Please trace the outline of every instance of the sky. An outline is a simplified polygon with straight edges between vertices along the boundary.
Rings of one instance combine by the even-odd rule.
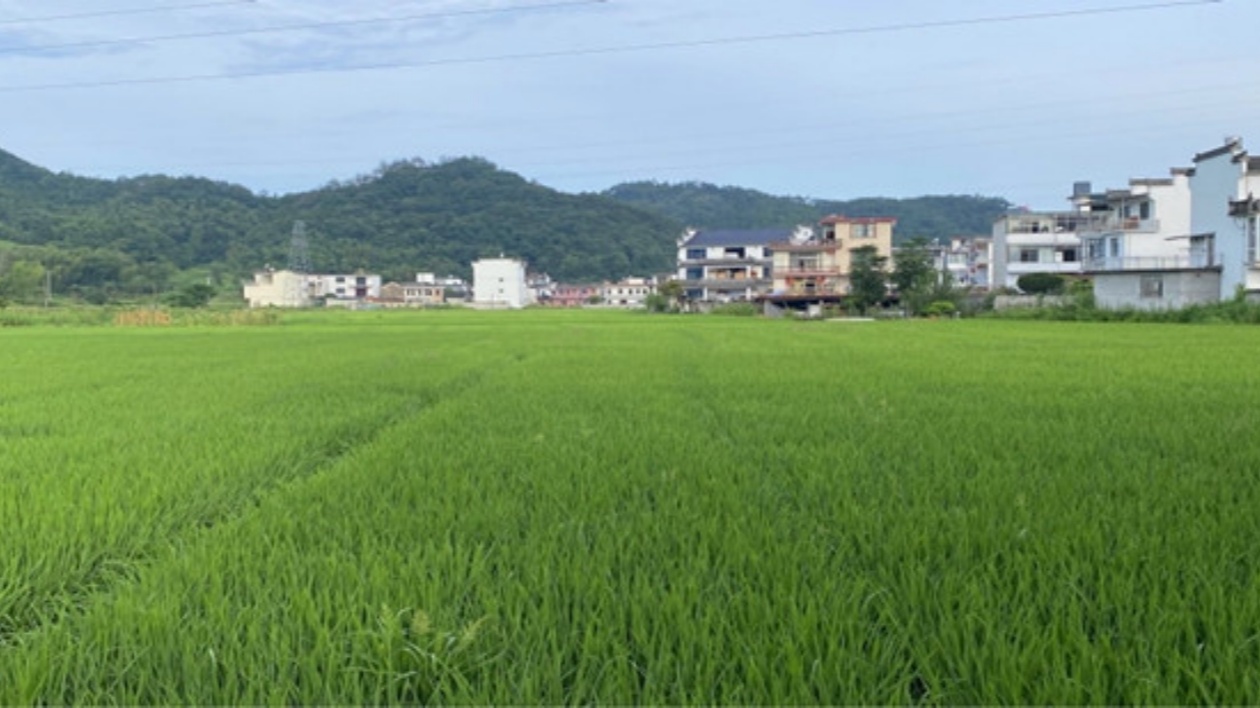
[[[395,0],[0,0],[0,148],[53,171],[110,178],[160,173],[209,177],[270,194],[304,191],[371,172],[383,162],[477,155],[544,185],[570,192],[599,191],[626,180],[701,181],[816,199],[953,194],[996,195],[1035,209],[1065,209],[1073,181],[1090,180],[1096,189],[1123,187],[1132,177],[1159,177],[1235,135],[1260,145],[1260,0]]]

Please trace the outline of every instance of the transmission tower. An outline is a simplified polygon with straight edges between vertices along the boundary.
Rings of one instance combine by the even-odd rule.
[[[309,243],[306,235],[304,222],[299,220],[294,222],[290,245],[288,269],[298,274],[309,274],[312,269],[309,251]]]
[[[312,269],[309,252],[309,243],[306,235],[304,221],[295,221],[291,238],[288,265],[288,270],[292,272],[287,283],[285,299],[289,306],[305,306],[310,304],[311,292],[311,278],[310,274]]]

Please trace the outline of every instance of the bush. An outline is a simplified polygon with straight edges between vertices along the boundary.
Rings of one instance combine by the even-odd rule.
[[[1065,280],[1062,276],[1050,273],[1033,273],[1020,276],[1017,280],[1017,287],[1026,294],[1035,295],[1052,295],[1063,294],[1065,287]]]
[[[673,311],[672,303],[669,298],[664,295],[658,293],[654,293],[647,296],[645,300],[645,307],[649,312],[660,313],[665,313]]]
[[[929,317],[946,317],[953,316],[957,311],[956,305],[950,301],[935,301],[924,309],[924,314]]]

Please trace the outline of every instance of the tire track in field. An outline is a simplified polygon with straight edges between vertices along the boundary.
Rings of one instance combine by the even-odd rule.
[[[489,374],[526,361],[529,355],[515,351],[507,357],[460,373],[429,387],[407,391],[407,402],[384,415],[369,420],[352,422],[342,426],[340,434],[331,437],[305,454],[300,464],[274,476],[262,476],[270,480],[249,491],[238,505],[199,518],[194,513],[172,525],[166,545],[154,546],[134,554],[105,552],[93,559],[88,570],[77,578],[59,579],[55,592],[40,595],[37,588],[22,584],[21,576],[8,585],[0,576],[0,650],[40,633],[79,613],[90,603],[93,596],[110,592],[122,585],[136,581],[142,569],[155,557],[190,544],[214,527],[241,517],[259,507],[266,498],[296,483],[324,472],[393,429],[410,421],[445,402],[456,399],[481,384]]]

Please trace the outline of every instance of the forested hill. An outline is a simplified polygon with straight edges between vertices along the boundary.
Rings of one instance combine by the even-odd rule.
[[[926,197],[904,200],[814,201],[702,184],[625,183],[602,194],[565,194],[529,181],[480,158],[459,158],[430,165],[418,159],[385,164],[375,172],[305,193],[276,197],[255,194],[244,187],[195,177],[142,176],[109,181],[55,173],[0,151],[0,301],[36,301],[49,278],[56,294],[98,302],[166,292],[185,283],[212,281],[228,292],[239,287],[240,280],[266,264],[285,265],[293,222],[306,222],[313,267],[324,272],[366,269],[390,279],[410,279],[417,270],[468,276],[472,259],[501,254],[525,258],[533,269],[567,281],[591,281],[672,270],[676,239],[686,226],[767,227],[812,223],[827,213],[898,216],[897,235],[933,238],[988,232],[990,221],[1007,207],[1005,200],[979,197]]]
[[[250,272],[266,264],[285,265],[293,221],[306,221],[313,266],[324,271],[372,270],[390,279],[409,279],[419,270],[468,275],[472,259],[502,253],[527,259],[533,268],[567,280],[595,280],[659,272],[673,267],[676,241],[683,224],[597,194],[571,195],[540,186],[478,158],[462,158],[431,165],[419,160],[400,161],[363,176],[306,193],[279,197],[258,196],[243,187],[199,178],[155,176],[103,180],[53,173],[0,151],[0,298],[30,299],[30,284],[39,268],[51,269],[55,291],[96,301],[170,289],[182,280],[211,278],[229,289]],[[14,264],[22,280],[15,283]]]
[[[673,184],[658,182],[634,182],[615,186],[604,192],[606,196],[659,214],[690,226],[736,228],[789,227],[800,224],[812,224],[829,213],[851,216],[891,216],[899,219],[894,236],[899,243],[915,237],[947,239],[954,236],[989,234],[995,218],[1004,213],[1011,205],[1003,198],[974,196],[928,196],[905,199],[867,198],[848,200],[818,200],[770,195],[754,190],[695,182]]]

